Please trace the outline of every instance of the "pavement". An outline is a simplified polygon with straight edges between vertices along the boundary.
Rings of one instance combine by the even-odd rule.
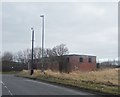
[[[9,95],[13,96],[14,95],[92,95],[92,97],[99,97],[96,95],[88,92],[72,89],[67,87],[59,86],[48,83],[41,82],[37,81],[24,78],[18,77],[13,76],[15,75],[3,74],[2,77],[2,82],[1,80],[2,88],[2,95]]]

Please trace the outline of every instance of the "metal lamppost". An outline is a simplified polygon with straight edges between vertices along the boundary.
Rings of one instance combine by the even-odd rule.
[[[35,29],[31,28],[32,32],[32,48],[31,61],[31,70],[30,74],[31,76],[34,72],[33,65],[34,64],[33,59],[33,55],[34,43],[34,30]]]
[[[42,58],[41,62],[42,60],[42,66],[41,64],[42,68],[41,66],[41,72],[44,72],[43,60],[44,54],[44,15],[40,15],[40,16],[42,19]]]

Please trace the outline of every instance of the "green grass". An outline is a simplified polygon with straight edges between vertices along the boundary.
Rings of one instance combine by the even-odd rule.
[[[17,71],[8,71],[10,72],[6,71],[8,72],[0,72],[0,74],[15,74],[20,72]]]

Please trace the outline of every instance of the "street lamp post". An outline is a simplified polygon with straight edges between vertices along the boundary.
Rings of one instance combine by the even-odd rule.
[[[44,53],[44,15],[40,15],[40,16],[42,19],[42,61],[41,59],[42,63],[41,68],[42,66],[41,70],[42,74],[44,71],[43,61]]]
[[[33,59],[33,55],[34,43],[34,30],[35,29],[31,28],[32,32],[32,48],[31,61],[31,70],[30,74],[31,76],[34,72],[33,67],[33,62],[34,64]]]

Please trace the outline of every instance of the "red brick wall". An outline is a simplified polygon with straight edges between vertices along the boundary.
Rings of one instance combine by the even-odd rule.
[[[62,61],[64,62],[62,64],[61,62],[62,68],[62,72],[69,72],[78,70],[83,71],[89,71],[97,69],[96,68],[96,56],[92,56],[82,55],[67,55],[65,56],[64,56]],[[54,71],[60,71],[60,62],[57,62],[56,60],[51,63],[48,61],[49,62],[45,61],[48,62],[44,64],[46,68],[46,69],[50,69]],[[89,56],[92,60],[91,64],[89,61],[88,63],[88,60]],[[78,61],[80,60],[80,56],[81,57],[83,58],[83,62]],[[69,62],[67,62],[67,58],[69,58]],[[41,68],[40,62],[39,64],[39,68]]]
[[[68,66],[69,69],[67,70],[72,71],[78,70],[83,71],[89,71],[97,69],[96,68],[96,57],[95,56],[91,56],[87,57],[89,56],[81,56],[82,57],[83,57],[83,62],[80,62],[79,60],[80,56],[74,56],[69,56],[69,63],[68,64],[69,68]],[[87,61],[89,60],[88,59],[89,57],[93,60],[92,61],[91,63]]]

